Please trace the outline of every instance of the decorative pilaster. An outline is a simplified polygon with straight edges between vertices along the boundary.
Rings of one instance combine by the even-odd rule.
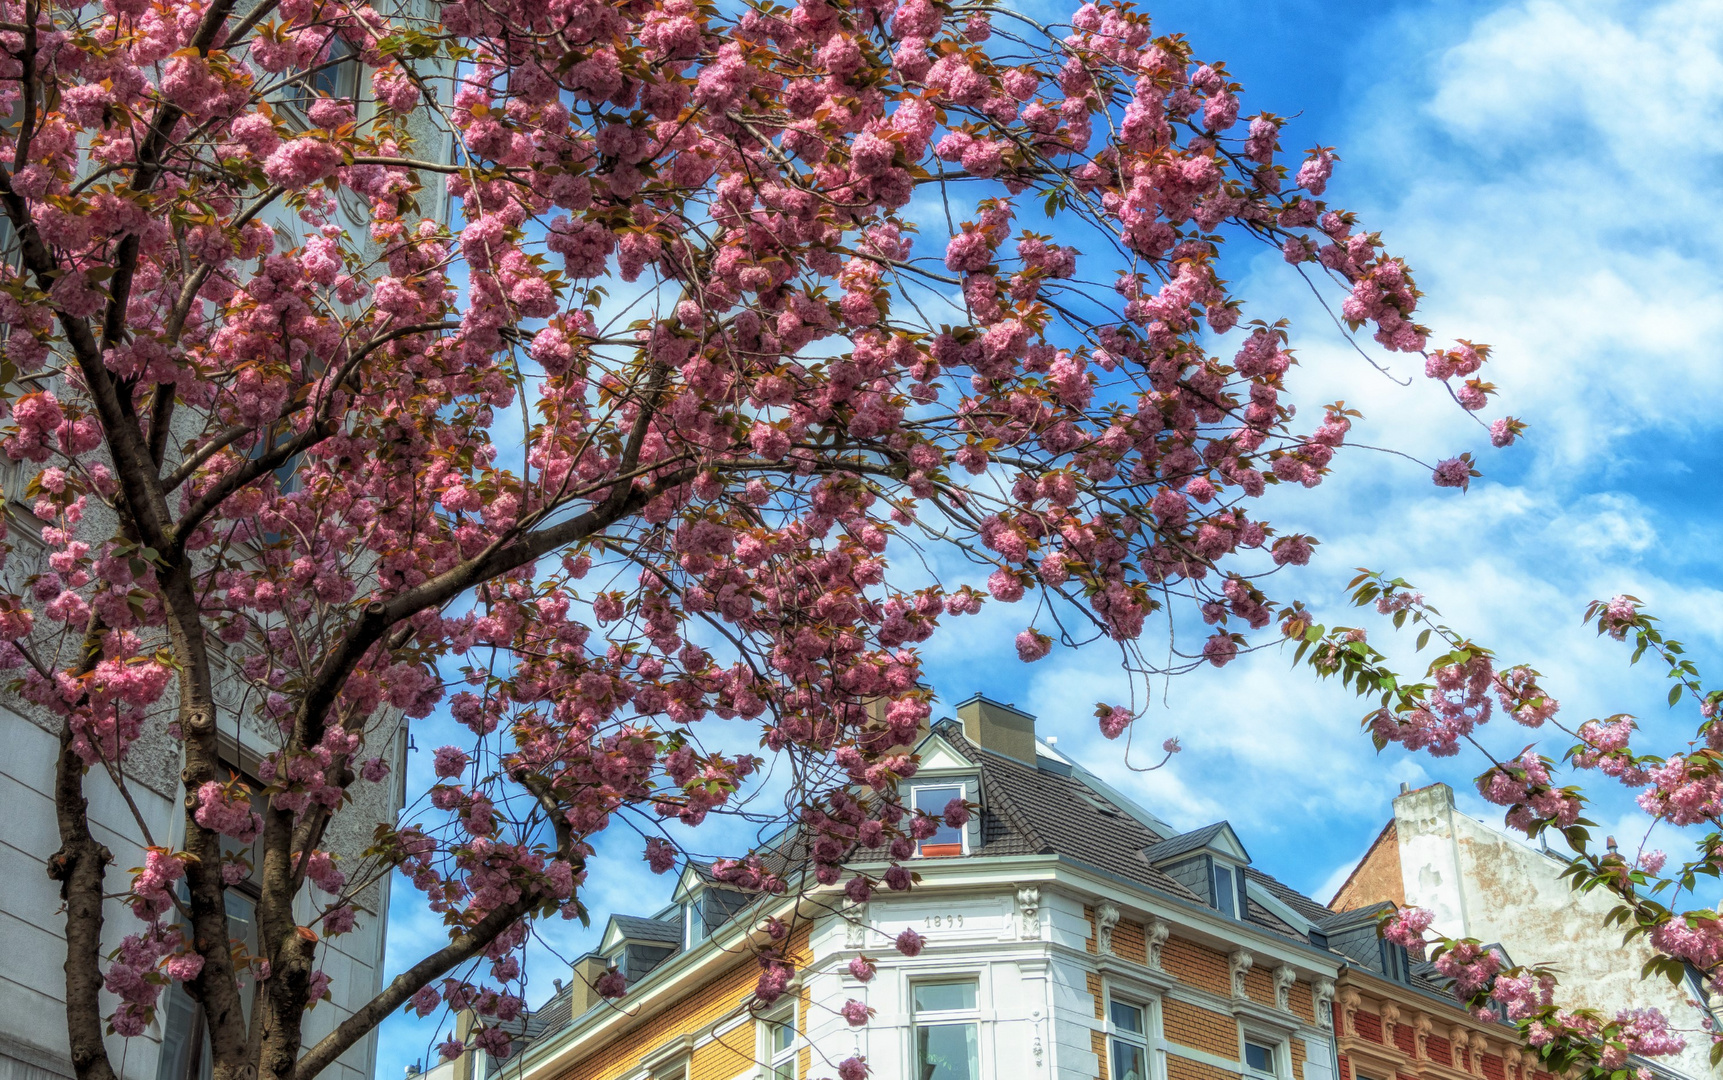
[[[1110,901],[1103,900],[1095,908],[1098,951],[1100,955],[1112,955],[1112,935],[1121,917],[1120,909]]]
[[[1296,972],[1290,966],[1282,965],[1275,969],[1274,974],[1275,1007],[1280,1010],[1291,1012],[1291,991],[1296,982]]]
[[[1170,926],[1165,921],[1151,916],[1145,925],[1146,962],[1149,967],[1158,969],[1162,967],[1161,955],[1163,946],[1170,936]]]
[[[1041,929],[1039,913],[1040,901],[1038,886],[1025,886],[1019,888],[1016,893],[1017,909],[1020,936],[1027,940],[1038,940],[1041,935]]]
[[[1334,1027],[1334,1007],[1335,985],[1330,979],[1322,978],[1313,983],[1313,997],[1318,1024],[1323,1028],[1332,1031]]]
[[[1229,957],[1229,966],[1233,998],[1247,1000],[1246,974],[1253,964],[1255,958],[1248,950],[1240,949],[1231,953]]]
[[[1428,1016],[1421,1014],[1415,1024],[1415,1053],[1417,1058],[1421,1060],[1427,1060],[1429,1056],[1428,1040],[1433,1033],[1433,1025]]]
[[[1350,986],[1341,991],[1337,999],[1341,1010],[1341,1017],[1344,1022],[1345,1034],[1351,1035],[1356,1033],[1355,1017],[1361,1003],[1361,999],[1357,991]]]
[[[865,947],[868,927],[868,904],[851,902],[843,906],[839,913],[845,922],[845,948],[850,949],[859,949]]]
[[[1392,1002],[1385,1002],[1381,1009],[1381,1020],[1385,1045],[1395,1045],[1395,1031],[1399,1024],[1401,1014],[1397,1005]]]

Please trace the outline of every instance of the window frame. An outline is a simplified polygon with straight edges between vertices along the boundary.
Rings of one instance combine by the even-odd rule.
[[[1154,1058],[1152,1053],[1156,1037],[1158,1010],[1158,999],[1140,997],[1127,993],[1121,997],[1110,984],[1106,989],[1104,1021],[1107,1057],[1106,1061],[1108,1076],[1113,1080],[1118,1080],[1115,1044],[1127,1045],[1140,1051],[1142,1064],[1139,1080],[1151,1080]],[[1120,1028],[1114,1018],[1115,1005],[1136,1010],[1140,1018],[1141,1030],[1134,1032]]]
[[[158,1051],[157,1080],[208,1080],[213,1065],[203,1007],[177,982],[165,992],[158,1010],[162,1036]],[[243,854],[253,866],[250,875],[236,883],[222,885],[224,911],[231,929],[238,918],[244,928],[242,943],[249,954],[257,955],[257,907],[261,900],[261,858],[258,850],[262,840],[261,833],[247,846],[226,837],[218,837],[223,854]],[[266,809],[267,797],[262,794],[266,786],[249,771],[233,764],[224,752],[219,768],[235,774],[250,788],[253,808]],[[242,973],[243,984],[240,990],[242,1014],[248,1020],[253,1015],[258,981]],[[185,1029],[178,1034],[179,1049],[170,1049],[170,1031],[176,1011],[185,1016]],[[182,902],[190,902],[183,879],[176,887]]]
[[[1266,1035],[1259,1031],[1246,1029],[1241,1033],[1239,1061],[1243,1077],[1264,1080],[1284,1080],[1286,1074],[1283,1070],[1288,1057],[1285,1037]],[[1254,1068],[1249,1062],[1249,1048],[1253,1045],[1269,1050],[1270,1068],[1267,1072]]]
[[[967,856],[971,851],[968,825],[955,829],[958,835],[958,843],[932,843],[928,841],[917,841],[916,858],[946,858]],[[922,792],[955,791],[958,799],[970,802],[968,782],[962,778],[930,779],[926,782],[914,785],[911,789],[911,810],[921,809],[919,802]],[[943,811],[943,803],[938,810]]]
[[[331,32],[328,59],[294,71],[282,88],[282,102],[294,111],[295,117],[310,125],[309,110],[316,101],[324,97],[351,102],[357,110],[362,98],[364,64],[361,52],[337,32]]]
[[[1246,893],[1246,878],[1243,866],[1210,855],[1208,871],[1211,908],[1220,914],[1236,921],[1245,921],[1248,911]],[[1221,877],[1224,872],[1230,884],[1225,890],[1221,889]],[[1222,906],[1223,892],[1226,898],[1227,907]]]
[[[764,1080],[796,1080],[799,1070],[799,1058],[803,1043],[797,1024],[797,1006],[793,999],[789,1005],[760,1016],[756,1024],[757,1036],[757,1059],[760,1063],[758,1075]],[[774,1048],[775,1034],[786,1030],[790,1037],[783,1048]]]
[[[907,984],[905,1001],[908,1007],[908,1077],[922,1076],[922,1030],[940,1027],[966,1027],[972,1034],[973,1055],[971,1077],[975,1080],[987,1075],[981,1036],[982,994],[982,972],[978,970],[957,970],[911,976]],[[967,983],[974,989],[974,1005],[963,1009],[921,1009],[917,1007],[915,993],[922,986]]]

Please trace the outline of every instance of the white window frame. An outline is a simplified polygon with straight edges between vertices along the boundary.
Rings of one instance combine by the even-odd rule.
[[[907,982],[905,1002],[909,1017],[906,1077],[918,1077],[920,1030],[924,1027],[968,1025],[975,1033],[975,1077],[990,1076],[980,1021],[984,1005],[982,971],[972,969],[929,972],[912,976]],[[945,1010],[917,1010],[915,1003],[915,990],[921,985],[968,982],[975,986],[975,1006],[967,1009]]]
[[[761,1016],[756,1026],[758,1034],[757,1060],[761,1063],[758,1075],[764,1080],[796,1080],[802,1041],[797,1026],[796,1006],[793,1000],[790,1005]],[[780,1030],[789,1032],[789,1042],[782,1048],[774,1048],[774,1034]],[[788,1073],[779,1072],[787,1067]]]
[[[1139,1080],[1151,1080],[1154,1074],[1154,1050],[1158,1028],[1159,998],[1139,995],[1127,991],[1121,996],[1111,984],[1106,987],[1104,1020],[1106,1039],[1107,1072],[1111,1080],[1121,1080],[1115,1073],[1114,1041],[1125,1043],[1140,1049],[1144,1066]],[[1113,1010],[1115,1004],[1137,1010],[1141,1017],[1141,1031],[1133,1032],[1119,1028],[1114,1021]]]
[[[962,778],[955,777],[948,779],[939,779],[929,778],[926,782],[915,784],[911,789],[911,812],[917,807],[919,795],[925,791],[954,790],[958,799],[969,801],[969,790],[967,781]],[[966,825],[956,830],[959,835],[959,856],[968,856],[971,852],[970,837],[970,827]],[[916,841],[916,857],[948,858],[954,856],[923,856],[922,849],[923,841]],[[943,803],[938,809],[943,812]]]
[[[1239,1058],[1242,1075],[1246,1078],[1256,1078],[1260,1080],[1285,1080],[1289,1076],[1288,1065],[1290,1058],[1287,1040],[1284,1036],[1247,1028],[1241,1034]],[[1265,1072],[1253,1068],[1248,1061],[1248,1043],[1269,1049],[1271,1071]]]

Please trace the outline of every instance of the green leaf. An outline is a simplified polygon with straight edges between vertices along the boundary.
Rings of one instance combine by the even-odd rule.
[[[1681,697],[1685,686],[1678,684],[1671,687],[1668,697],[1669,705],[1672,707],[1677,704]]]
[[[1432,632],[1431,628],[1426,627],[1418,636],[1416,640],[1416,649],[1420,651],[1425,648],[1427,644]]]

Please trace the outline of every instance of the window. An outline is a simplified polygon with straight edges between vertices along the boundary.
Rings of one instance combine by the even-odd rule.
[[[953,800],[963,800],[965,790],[961,785],[916,787],[913,793],[913,809],[927,814],[937,819],[942,819],[946,806]],[[933,836],[921,841],[919,853],[924,857],[946,857],[964,855],[965,842],[964,829],[954,828],[942,822]]]
[[[157,1080],[210,1080],[212,1071],[209,1037],[201,1007],[177,981],[166,991],[158,1011],[163,1020],[163,1035]],[[242,965],[257,953],[256,904],[260,896],[261,834],[247,846],[225,836],[220,839],[224,856],[245,858],[251,869],[246,878],[223,889],[223,897],[229,930],[236,948],[236,964]],[[261,811],[267,806],[263,784],[253,776],[241,774],[251,791],[252,808]],[[249,1016],[257,983],[242,971],[241,1004]],[[184,880],[177,886],[182,902],[190,900]]]
[[[1147,1080],[1147,1040],[1146,1009],[1141,1006],[1113,999],[1109,1004],[1109,1036],[1110,1080]]]
[[[1238,918],[1236,891],[1233,870],[1229,867],[1215,863],[1213,869],[1213,893],[1216,909],[1230,918]]]
[[[921,982],[912,985],[912,1001],[914,1013],[913,1044],[915,1067],[913,1080],[979,1080],[977,982],[970,979]]]
[[[1272,1046],[1247,1040],[1244,1045],[1244,1059],[1247,1072],[1260,1076],[1271,1077],[1277,1076],[1276,1061],[1276,1049]]]
[[[762,1060],[766,1065],[764,1076],[769,1080],[796,1080],[798,1051],[793,1011],[788,1011],[762,1021]]]
[[[1381,942],[1385,977],[1391,980],[1406,984],[1410,984],[1409,958],[1405,947],[1385,940]]]
[[[311,65],[309,70],[294,80],[287,92],[290,101],[302,111],[306,111],[318,98],[325,97],[351,100],[357,98],[359,79],[359,62],[353,46],[338,33],[332,35],[326,56],[322,62]]]

